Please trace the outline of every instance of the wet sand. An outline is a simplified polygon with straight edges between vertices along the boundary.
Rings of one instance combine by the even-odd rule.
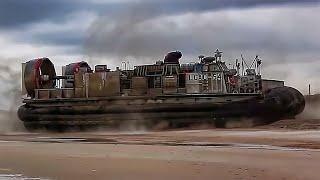
[[[70,133],[50,133],[20,134],[12,133],[0,135],[0,174],[22,174],[28,177],[40,177],[44,179],[157,179],[261,179],[320,179],[319,167],[320,157],[320,131],[312,130],[306,131],[251,129],[222,130],[212,129],[210,130],[192,130],[157,132],[116,133],[104,132]]]

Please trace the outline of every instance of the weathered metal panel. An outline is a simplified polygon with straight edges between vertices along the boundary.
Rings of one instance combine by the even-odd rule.
[[[82,73],[76,73],[74,76],[74,87],[77,88],[83,88],[85,85],[84,74]]]
[[[128,96],[132,93],[132,89],[122,89],[122,92],[121,92],[123,96]]]
[[[84,98],[85,96],[85,89],[83,88],[74,88],[75,97],[80,98]]]
[[[186,92],[192,94],[202,93],[201,92],[202,85],[200,84],[186,84]]]
[[[37,95],[38,95],[38,99],[49,99],[50,97],[50,91],[46,89],[36,89]]]
[[[85,81],[84,74],[82,73],[76,73],[74,76],[74,91],[75,97],[76,97],[80,98],[85,97]]]
[[[177,76],[175,75],[171,75],[173,76],[165,76],[163,79],[163,85],[164,83],[163,92],[164,94],[168,94],[177,93]]]
[[[66,85],[67,81],[66,83],[67,80],[65,79],[60,80],[62,81],[62,88],[66,88],[67,86]],[[61,68],[62,72],[62,76],[63,76],[67,75],[65,74],[66,66],[62,66]]]
[[[178,88],[178,93],[180,93],[185,94],[186,92],[186,88]]]
[[[108,93],[107,88],[105,85],[106,81],[105,83],[107,77],[106,76],[106,72],[98,72],[94,73],[90,73],[89,76],[89,81],[85,82],[88,84],[88,96],[91,97],[102,97],[107,96]]]
[[[118,71],[114,72],[106,72],[105,89],[107,91],[106,94],[108,96],[119,96],[120,94],[120,72],[116,72]]]
[[[202,91],[202,84],[199,79],[199,73],[187,73],[186,76],[186,92],[189,93],[193,94],[194,93],[201,93]]]
[[[86,81],[86,85],[88,88],[88,96],[91,97],[99,97],[112,96],[116,96],[120,95],[120,76],[119,72],[97,72],[88,74],[89,75],[89,79],[90,80]]]
[[[50,98],[62,98],[62,89],[51,89],[50,92]]]
[[[267,91],[265,90],[271,89],[277,87],[283,87],[284,85],[284,81],[274,80],[263,79],[262,82],[262,91]]]
[[[152,89],[148,89],[148,95],[152,96],[156,96],[164,94],[163,93],[162,88],[150,88]]]
[[[66,89],[62,89],[62,96],[65,98],[73,98],[74,96],[74,89],[70,88]]]
[[[147,87],[148,89],[147,82],[147,78],[145,77],[133,77],[132,80],[132,90],[131,95],[143,95],[147,94]]]

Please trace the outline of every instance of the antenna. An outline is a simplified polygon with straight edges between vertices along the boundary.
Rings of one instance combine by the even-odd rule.
[[[131,69],[130,62],[129,61],[125,62],[127,63],[127,68],[129,68],[125,70],[130,70]]]
[[[256,55],[255,59],[256,67],[258,75],[261,75],[261,68],[262,60],[258,58],[260,57],[257,55]]]
[[[121,64],[121,68],[122,70],[126,70],[126,66],[127,66],[125,61],[122,61]]]
[[[256,65],[256,60],[254,59],[251,64],[249,69],[252,69],[253,64],[255,67]]]
[[[236,65],[237,71],[237,75],[240,75],[240,62],[239,64],[238,59],[236,59]]]
[[[244,66],[245,64],[247,68],[249,68],[245,60],[244,59],[242,54],[241,53],[241,57],[242,63],[241,61],[242,69],[242,77],[244,74]]]
[[[248,65],[244,59],[242,54],[241,53],[241,58],[244,63],[249,70],[249,66]]]

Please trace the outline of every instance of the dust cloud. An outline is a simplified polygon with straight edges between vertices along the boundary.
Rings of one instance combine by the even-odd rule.
[[[21,79],[20,80],[21,74],[18,70],[13,70],[14,65],[6,65],[6,63],[3,63],[0,67],[0,82],[2,85],[0,93],[1,99],[0,122],[0,133],[15,132],[22,131],[24,130],[23,126],[21,122],[18,118],[17,115],[17,111],[18,107],[21,103],[21,89],[20,85]]]
[[[320,94],[315,94],[317,95],[311,95],[305,96],[306,103],[304,111],[299,115],[298,114],[297,119],[315,119],[320,119],[320,99]],[[320,120],[319,120],[319,124],[320,122]]]

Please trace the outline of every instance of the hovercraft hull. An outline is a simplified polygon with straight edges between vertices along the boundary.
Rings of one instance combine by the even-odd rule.
[[[21,106],[18,112],[19,117],[27,124],[58,125],[105,125],[118,124],[124,121],[132,120],[148,122],[152,124],[163,121],[168,121],[171,123],[188,123],[213,122],[218,119],[250,117],[257,117],[272,120],[277,120],[283,116],[283,109],[273,104],[267,103],[265,98],[258,94],[252,94],[206,95],[202,94],[200,95],[171,95],[152,97],[139,96],[129,97],[97,98],[84,98],[36,100],[25,100],[25,105]]]

